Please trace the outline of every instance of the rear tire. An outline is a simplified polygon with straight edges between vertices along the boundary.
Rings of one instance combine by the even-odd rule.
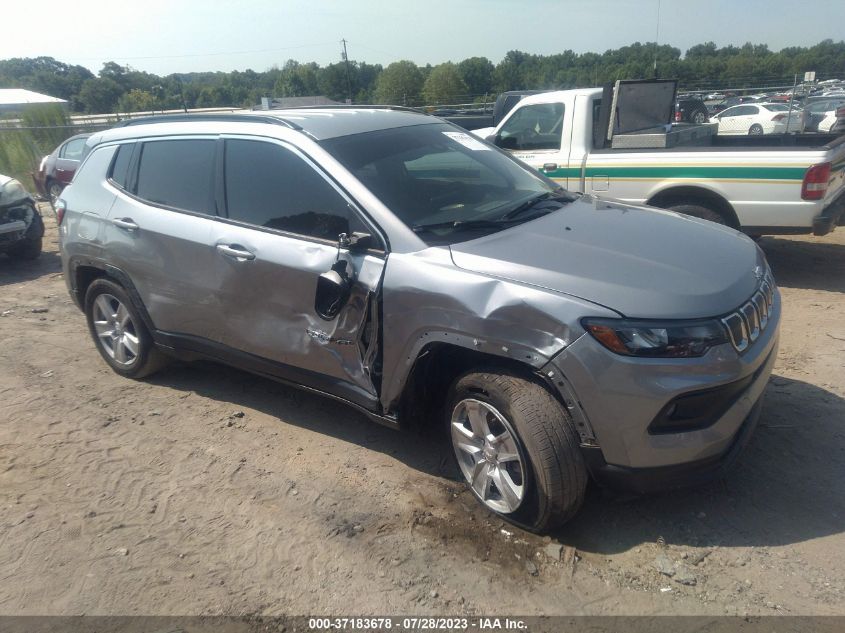
[[[755,136],[758,135],[763,135],[764,131],[761,125],[757,124],[753,124],[749,129],[749,135]]]
[[[142,378],[152,374],[166,364],[166,357],[155,347],[151,336],[134,306],[128,294],[122,286],[108,279],[102,278],[94,280],[86,291],[84,305],[89,331],[99,352],[103,358],[116,373],[129,378]]]
[[[695,202],[676,202],[666,208],[682,214],[710,221],[718,224],[729,225],[727,219],[720,213],[712,209]]]
[[[540,385],[502,370],[493,369],[469,372],[458,378],[450,389],[445,415],[458,467],[468,486],[483,505],[504,519],[534,532],[544,531],[564,523],[575,515],[583,502],[588,476],[579,447],[580,441],[569,414],[552,395]]]
[[[692,122],[696,124],[703,124],[707,121],[707,116],[701,111],[696,111],[692,117]]]

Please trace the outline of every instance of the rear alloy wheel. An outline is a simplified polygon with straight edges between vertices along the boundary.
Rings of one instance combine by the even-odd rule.
[[[696,124],[702,124],[706,122],[707,116],[701,111],[696,111],[692,117],[692,122]]]
[[[458,378],[451,388],[445,413],[454,453],[460,473],[471,491],[484,506],[504,519],[532,531],[543,531],[563,523],[576,514],[582,503],[587,483],[587,471],[579,448],[580,440],[568,413],[550,393],[537,383],[499,369],[472,371]]]
[[[763,135],[764,131],[761,125],[757,124],[755,124],[750,127],[749,131],[749,135]]]
[[[155,347],[152,339],[124,289],[118,284],[108,279],[96,279],[88,288],[85,299],[85,311],[91,335],[101,355],[115,372],[127,377],[140,378],[157,371],[164,363],[164,357]]]

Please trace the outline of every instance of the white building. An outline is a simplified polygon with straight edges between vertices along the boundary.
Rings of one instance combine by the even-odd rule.
[[[67,106],[67,101],[65,100],[23,89],[15,88],[0,88],[0,113],[5,112],[18,112],[25,107],[29,105],[46,104],[58,104],[63,106]]]

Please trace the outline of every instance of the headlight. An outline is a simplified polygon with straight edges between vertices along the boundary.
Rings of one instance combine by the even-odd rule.
[[[659,322],[655,321],[599,318],[586,318],[581,321],[586,330],[606,348],[621,355],[643,357],[681,358],[702,356],[712,347],[728,342],[727,333],[724,327],[720,322],[713,320]]]

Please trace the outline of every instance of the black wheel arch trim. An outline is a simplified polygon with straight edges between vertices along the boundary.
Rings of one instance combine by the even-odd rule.
[[[142,318],[145,326],[157,344],[162,343],[157,338],[155,326],[142,300],[140,295],[130,277],[126,272],[119,268],[96,259],[77,256],[70,259],[68,264],[69,280],[74,301],[80,309],[84,309],[84,290],[78,287],[79,269],[83,267],[96,269],[102,271],[103,276],[110,277],[119,283],[127,292],[134,307]]]

